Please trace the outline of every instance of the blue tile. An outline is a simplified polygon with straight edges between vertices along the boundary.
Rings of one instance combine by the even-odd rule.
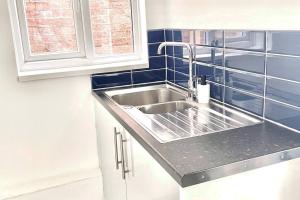
[[[188,82],[189,76],[176,72],[175,73],[175,84],[176,84],[183,87],[187,88],[188,84]]]
[[[267,40],[268,44],[267,43],[268,48],[268,52],[272,53],[281,54],[292,55],[296,55],[300,56],[300,31],[270,31],[272,32],[268,32],[268,37],[267,35],[268,41]]]
[[[170,56],[174,56],[174,47],[172,46],[167,46],[166,49],[166,55]]]
[[[160,43],[165,41],[165,39],[164,30],[151,30],[149,31],[148,32],[148,43]]]
[[[231,68],[243,70],[257,73],[264,74],[265,68],[265,55],[263,54],[252,53],[244,51],[229,50],[225,50],[225,66]]]
[[[276,122],[284,125],[297,130],[300,130],[300,110],[292,107],[275,102],[267,99],[266,102],[266,118],[272,120]]]
[[[300,107],[300,83],[291,82],[283,80],[280,80],[272,78],[268,78],[267,82],[267,86],[266,95],[267,97],[275,100],[290,104],[296,106]]]
[[[127,72],[119,72],[121,73],[117,73],[103,74],[93,75],[92,80],[92,87],[93,89],[97,89],[111,87],[127,85],[131,85],[131,73]]]
[[[204,63],[216,65],[221,66],[223,66],[223,49],[207,47],[197,46],[196,47],[195,55],[196,61]]]
[[[173,30],[167,30],[169,29],[165,30],[166,41],[173,41]]]
[[[223,102],[224,92],[224,86],[222,85],[211,83],[210,84],[210,97],[218,100],[222,102]]]
[[[174,57],[181,58],[188,58],[189,54],[187,50],[186,51],[185,47],[178,46],[174,46]]]
[[[192,43],[190,44],[194,43],[194,31],[190,30],[173,30],[173,37],[174,41],[179,42]]]
[[[149,57],[156,56],[162,56],[158,54],[157,53],[158,47],[160,44],[161,43],[157,43],[155,44],[148,44],[148,51]],[[165,47],[162,52],[162,55],[165,55]]]
[[[265,52],[265,47],[266,41],[265,32],[263,31],[225,31],[225,47],[228,48],[238,49],[245,50],[254,51]]]
[[[166,66],[166,58],[165,56],[161,56],[159,57],[150,57],[149,60],[149,69],[158,69],[165,68]]]
[[[170,69],[174,70],[175,68],[175,62],[173,57],[167,57],[167,68]]]
[[[165,81],[166,79],[166,73],[165,69],[160,69],[162,70],[153,70],[143,71],[133,72],[133,84],[137,84],[150,82]]]
[[[222,47],[224,46],[223,37],[223,31],[219,30],[196,30],[195,33],[195,44],[198,45],[206,46],[217,47]]]
[[[167,70],[167,80],[173,83],[175,83],[175,72],[172,70]]]
[[[300,58],[296,57],[278,56],[268,56],[267,59],[267,75],[277,77],[286,79],[291,80],[300,81],[300,75],[299,77],[300,71]]]
[[[196,64],[196,68],[197,74],[198,77],[202,75],[206,75],[207,76],[207,80],[215,82],[222,84],[224,83],[224,68],[219,68],[212,66],[207,66],[199,64]]]
[[[262,98],[244,93],[233,89],[229,88],[226,87],[225,96],[225,102],[229,104],[245,110],[247,111],[255,114],[261,116],[263,115],[263,106],[264,102],[263,98]]]
[[[175,63],[175,71],[183,73],[188,75],[189,73],[189,64],[188,60],[176,58],[174,59]]]
[[[264,94],[264,76],[262,75],[247,73],[242,72],[238,72],[230,71],[226,70],[225,74],[226,86],[228,86],[248,92],[263,96]]]

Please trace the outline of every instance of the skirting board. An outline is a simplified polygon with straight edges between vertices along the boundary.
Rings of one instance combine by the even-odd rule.
[[[92,178],[100,177],[102,176],[101,171],[99,168],[95,168],[97,169],[93,169],[76,172],[65,174],[59,175],[54,177],[50,177],[30,182],[24,184],[20,184],[4,188],[0,188],[0,200],[7,200],[16,197],[24,195],[57,187],[65,185],[84,180]]]

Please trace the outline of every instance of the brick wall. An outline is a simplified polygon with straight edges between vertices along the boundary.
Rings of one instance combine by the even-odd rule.
[[[75,22],[73,14],[73,9],[72,0],[25,0],[25,5],[30,44],[32,53],[37,54],[52,52],[68,52],[77,51],[77,44],[75,26]],[[117,54],[131,52],[133,51],[133,45],[131,17],[130,0],[89,0],[90,6],[92,30],[96,54]]]

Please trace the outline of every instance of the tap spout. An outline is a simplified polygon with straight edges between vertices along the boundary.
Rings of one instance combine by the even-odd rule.
[[[160,44],[157,51],[157,54],[162,54],[162,51],[164,47],[169,46],[177,46],[184,47],[188,50],[189,62],[189,72],[188,89],[188,97],[189,99],[193,99],[195,95],[196,92],[193,83],[193,64],[194,52],[192,47],[189,43],[179,42],[164,42]]]

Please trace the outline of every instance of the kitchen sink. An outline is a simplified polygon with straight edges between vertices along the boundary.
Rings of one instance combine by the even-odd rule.
[[[144,105],[161,103],[168,102],[176,101],[185,100],[186,96],[174,90],[166,88],[160,88],[158,89],[157,89],[142,91],[128,93],[122,94],[113,95],[111,98],[120,105],[140,106]]]
[[[209,134],[243,127],[261,123],[260,119],[244,113],[236,109],[218,102],[212,101],[207,104],[199,104],[199,103],[186,100],[187,92],[178,88],[165,84],[166,85],[147,86],[134,88],[120,89],[105,92],[114,102],[120,105],[123,109],[128,114],[137,122],[142,126],[154,137],[161,143],[170,142],[176,140]]]
[[[184,101],[174,101],[176,102],[171,102],[165,103],[155,104],[143,106],[139,108],[140,111],[146,114],[157,114],[168,113],[173,112],[180,111],[191,108],[194,106]]]

